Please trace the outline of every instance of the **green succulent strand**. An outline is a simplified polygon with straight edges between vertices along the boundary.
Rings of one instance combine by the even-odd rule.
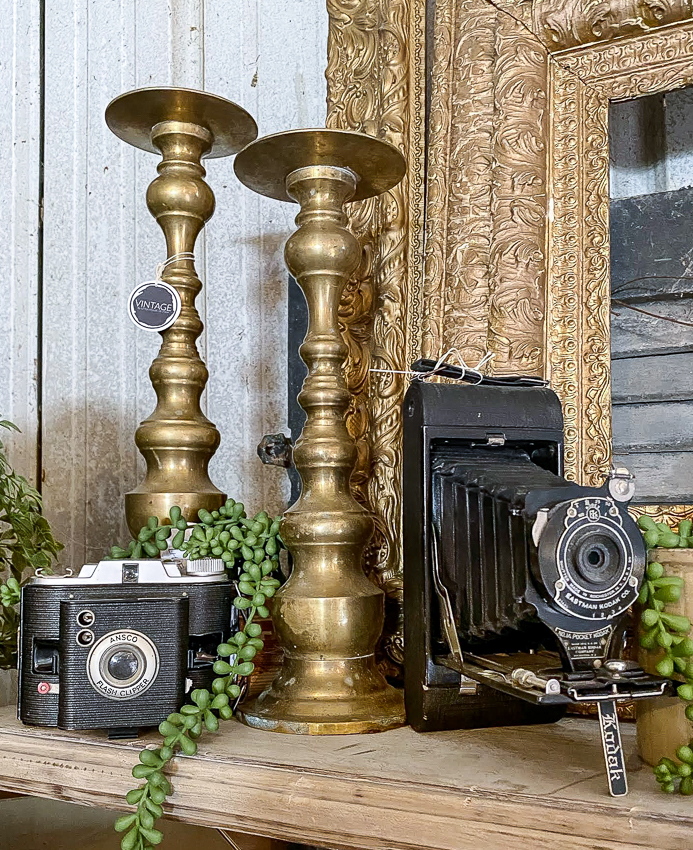
[[[15,473],[8,460],[4,445],[0,441],[0,668],[14,668],[17,662],[17,635],[19,624],[18,604],[20,600],[21,587],[39,569],[49,575],[63,545],[54,538],[50,525],[42,513],[43,508],[40,494],[24,477]],[[0,429],[19,431],[14,424],[6,420],[0,420]]]
[[[230,499],[216,512],[199,511],[199,523],[193,525],[188,541],[182,539],[188,526],[178,507],[172,508],[169,515],[172,524],[162,526],[152,517],[132,544],[133,553],[138,543],[143,546],[154,540],[161,529],[169,529],[168,536],[175,530],[172,546],[182,549],[191,560],[207,557],[222,557],[228,570],[233,570],[238,594],[232,603],[242,616],[242,628],[216,650],[221,659],[214,663],[215,678],[211,690],[197,689],[190,694],[190,701],[158,725],[162,741],[156,748],[142,750],[131,774],[144,782],[127,793],[125,801],[136,810],[118,818],[114,830],[123,834],[120,850],[150,850],[161,843],[164,835],[155,825],[165,812],[162,807],[172,788],[165,774],[167,764],[178,754],[193,756],[197,750],[197,741],[205,731],[217,732],[221,721],[231,719],[242,693],[242,683],[254,670],[254,660],[263,647],[262,628],[254,618],[268,616],[267,600],[273,597],[279,587],[279,556],[283,546],[279,533],[281,517],[271,518],[264,510],[248,520],[243,504]],[[115,546],[110,557],[122,557],[114,554]]]
[[[678,531],[674,532],[671,526],[663,522],[655,522],[649,515],[643,515],[638,518],[637,523],[643,535],[647,548],[650,549],[659,547],[664,548],[693,548],[693,520],[682,520],[679,524]]]
[[[183,516],[180,506],[172,506],[169,512],[170,523],[160,524],[158,517],[154,516],[149,517],[147,525],[142,528],[136,538],[132,540],[125,546],[113,546],[106,559],[118,560],[131,559],[135,560],[160,557],[160,553],[168,548],[171,535],[175,532],[171,545],[178,549],[183,542],[188,523]]]
[[[693,640],[691,636],[691,622],[687,617],[666,612],[666,605],[679,602],[684,583],[681,577],[666,575],[663,565],[657,562],[647,564],[645,580],[640,591],[639,600],[642,607],[639,642],[643,649],[662,652],[662,657],[655,666],[656,672],[665,677],[677,676],[681,683],[677,688],[677,695],[686,704],[685,715],[689,721],[693,721]],[[693,794],[693,739],[689,744],[679,747],[675,754],[679,762],[664,756],[654,768],[655,777],[664,793],[679,793],[687,796]],[[637,520],[648,549],[662,546],[666,548],[693,548],[692,526],[692,520],[681,520],[677,533],[665,523],[655,523],[650,516],[643,515]]]

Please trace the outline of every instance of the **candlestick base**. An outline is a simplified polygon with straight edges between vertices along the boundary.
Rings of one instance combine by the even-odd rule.
[[[387,684],[378,670],[374,656],[363,659],[342,659],[330,662],[311,662],[300,659],[285,659],[282,668],[270,687],[251,703],[241,706],[237,715],[246,725],[271,731],[295,734],[321,735],[332,734],[357,734],[383,731],[403,725],[406,721],[401,692]]]

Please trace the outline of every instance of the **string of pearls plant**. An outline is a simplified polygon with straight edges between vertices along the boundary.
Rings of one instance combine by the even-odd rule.
[[[656,672],[665,677],[676,676],[681,682],[677,688],[678,697],[686,703],[685,717],[693,722],[693,640],[690,635],[691,623],[687,617],[667,612],[666,605],[679,601],[684,583],[682,578],[665,574],[664,566],[656,561],[647,564],[645,580],[640,592],[641,622],[639,642],[645,650],[661,652],[661,657],[655,666]],[[655,777],[665,793],[680,793],[686,796],[693,794],[693,740],[677,748],[676,755],[680,762],[664,756],[654,768]],[[676,533],[667,523],[655,523],[651,517],[644,515],[637,520],[648,548],[693,548],[693,521],[681,520]]]
[[[0,439],[0,668],[15,668],[17,663],[17,636],[19,625],[19,604],[22,586],[28,581],[38,568],[46,574],[50,574],[63,547],[54,537],[50,525],[44,516],[41,495],[23,476],[17,474],[9,463],[4,444]],[[16,425],[7,420],[0,420],[0,428],[9,431],[19,431]]]
[[[199,511],[199,523],[189,525],[178,506],[172,507],[169,514],[170,524],[160,525],[157,517],[150,517],[148,523],[126,547],[113,546],[110,555],[113,559],[156,557],[168,547],[170,537],[173,548],[182,550],[190,561],[207,557],[222,557],[239,592],[232,604],[241,612],[242,626],[229,640],[218,647],[218,655],[227,660],[218,660],[214,665],[215,678],[211,690],[197,689],[190,694],[190,701],[160,724],[161,744],[141,751],[132,772],[133,777],[144,782],[126,794],[127,804],[136,807],[134,812],[119,817],[115,824],[116,831],[123,834],[120,850],[150,850],[162,842],[164,836],[155,824],[163,814],[162,806],[172,789],[165,775],[166,765],[180,752],[189,757],[197,751],[197,741],[204,731],[217,732],[220,721],[231,719],[241,694],[243,680],[254,671],[254,659],[263,646],[261,625],[253,621],[258,617],[267,617],[269,613],[265,603],[279,588],[279,555],[283,546],[279,533],[281,517],[271,518],[263,511],[248,519],[243,504],[230,499],[216,512]]]

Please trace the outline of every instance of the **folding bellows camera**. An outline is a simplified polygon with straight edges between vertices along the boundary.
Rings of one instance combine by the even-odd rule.
[[[433,384],[413,380],[403,403],[403,423],[405,692],[408,721],[419,731],[558,721],[570,703],[596,702],[599,707],[611,794],[627,793],[615,701],[657,696],[670,690],[669,680],[645,674],[635,662],[619,658],[624,614],[636,600],[647,559],[641,534],[626,509],[635,485],[627,470],[615,470],[601,488],[580,486],[563,479],[563,423],[559,399],[548,387],[519,383],[500,385]]]
[[[19,652],[19,719],[26,724],[59,727],[63,729],[108,729],[110,737],[132,737],[141,728],[156,725],[181,706],[188,690],[211,686],[218,645],[227,640],[232,626],[231,587],[221,560],[210,559],[191,562],[174,560],[108,561],[83,566],[78,576],[37,576],[22,589]]]

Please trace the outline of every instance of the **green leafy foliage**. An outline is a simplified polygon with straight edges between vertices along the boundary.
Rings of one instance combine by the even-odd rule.
[[[204,732],[217,732],[222,721],[231,719],[242,693],[243,680],[253,672],[255,656],[263,649],[262,628],[254,619],[268,616],[267,600],[273,597],[279,587],[279,555],[283,546],[279,533],[281,517],[270,518],[264,510],[248,520],[243,504],[230,499],[216,512],[199,511],[199,523],[193,525],[188,540],[183,540],[187,526],[178,507],[170,509],[170,525],[160,526],[156,518],[150,518],[148,524],[127,548],[113,547],[110,557],[141,557],[133,553],[154,551],[143,547],[153,540],[158,552],[161,548],[157,541],[162,529],[168,529],[168,537],[175,531],[172,543],[175,548],[182,549],[191,560],[207,557],[222,557],[236,584],[238,594],[232,603],[242,614],[242,628],[225,643],[218,647],[219,660],[214,665],[215,678],[211,690],[197,689],[190,694],[190,701],[160,724],[161,744],[155,748],[142,750],[132,771],[133,777],[145,781],[126,795],[127,804],[136,807],[135,812],[118,818],[115,824],[116,831],[122,833],[121,850],[150,850],[161,843],[164,835],[154,826],[164,812],[162,806],[172,789],[165,775],[166,765],[178,754],[193,756],[197,750],[197,741]]]
[[[39,569],[49,575],[58,554],[63,547],[53,536],[49,523],[42,514],[42,503],[40,495],[25,478],[15,473],[8,461],[4,444],[0,441],[0,667],[11,668],[17,665],[17,632],[19,624],[18,604],[21,586]],[[6,420],[0,420],[0,428],[19,431],[14,424]]]
[[[651,562],[647,565],[645,580],[639,594],[641,609],[639,643],[645,650],[660,652],[661,656],[655,667],[660,676],[675,677],[680,683],[677,688],[678,697],[686,703],[685,713],[688,720],[693,722],[693,640],[690,636],[691,626],[689,619],[666,611],[666,605],[680,601],[684,582],[681,577],[666,575],[663,565],[657,562]],[[686,796],[693,794],[693,740],[689,745],[680,746],[676,754],[680,763],[664,756],[654,769],[654,774],[664,793],[680,793]],[[677,532],[665,523],[655,523],[651,517],[643,515],[637,521],[649,550],[659,545],[668,548],[693,548],[692,525],[691,520],[681,520]]]

